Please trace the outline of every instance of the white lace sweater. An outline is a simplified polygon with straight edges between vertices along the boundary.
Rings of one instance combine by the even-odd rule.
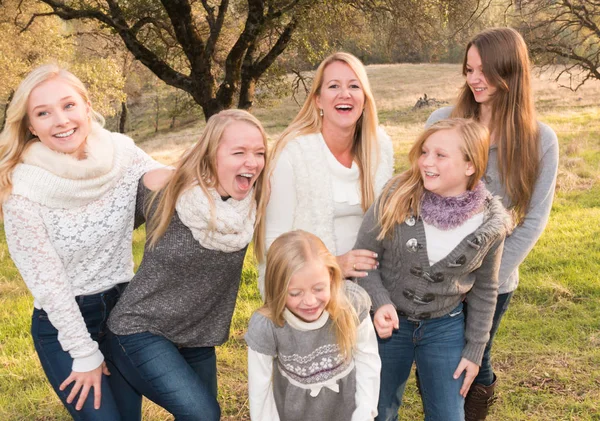
[[[35,307],[46,311],[51,322],[58,331],[58,339],[63,349],[69,352],[73,360],[72,370],[82,372],[97,368],[104,360],[96,342],[92,340],[75,299],[79,295],[89,295],[110,289],[117,284],[129,281],[133,275],[131,247],[137,185],[138,180],[143,173],[158,166],[126,136],[109,132],[95,125],[86,142],[87,159],[81,161],[53,151],[38,143],[28,150],[24,157],[24,163],[18,165],[12,174],[13,186],[12,193],[3,205],[5,231],[10,254],[26,284],[32,293]]]

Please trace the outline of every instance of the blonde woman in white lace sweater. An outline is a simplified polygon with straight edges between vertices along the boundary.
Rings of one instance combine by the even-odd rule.
[[[41,364],[53,388],[75,420],[133,420],[141,418],[141,398],[123,382],[115,369],[110,374],[103,355],[106,320],[124,285],[133,275],[131,247],[137,181],[143,173],[157,165],[127,137],[102,128],[103,118],[92,109],[85,86],[74,75],[54,65],[45,65],[31,72],[19,86],[7,110],[6,125],[0,136],[0,197],[8,246],[12,258],[34,298],[32,336]],[[112,393],[115,384],[119,385],[118,393]]]
[[[266,216],[266,242],[267,248],[280,234],[296,229],[302,229],[318,236],[324,243],[330,252],[336,256],[344,277],[362,277],[377,264],[376,256],[369,250],[352,250],[364,214],[393,173],[393,149],[389,136],[379,127],[376,107],[365,68],[358,58],[350,54],[338,52],[324,59],[315,73],[311,90],[298,114],[276,143],[273,155],[271,182],[271,194]],[[259,289],[263,290],[263,276],[259,280]],[[261,275],[264,269],[261,264]]]

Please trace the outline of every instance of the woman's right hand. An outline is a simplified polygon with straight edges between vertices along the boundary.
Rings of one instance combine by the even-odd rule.
[[[102,375],[111,375],[106,365],[106,362],[102,362],[100,366],[93,370],[88,372],[78,372],[72,371],[68,378],[60,385],[59,390],[64,391],[67,386],[73,382],[75,382],[67,399],[67,403],[71,404],[79,392],[79,397],[75,409],[77,410],[81,410],[88,396],[90,390],[93,386],[94,392],[94,408],[99,410],[101,402],[101,385]]]
[[[382,339],[390,337],[395,329],[399,329],[399,321],[398,317],[397,312],[393,305],[389,304],[385,304],[378,309],[375,313],[373,319],[373,323],[377,332],[378,336]]]
[[[367,276],[367,271],[376,269],[378,266],[377,254],[369,250],[363,249],[358,249],[356,250],[352,250],[342,255],[336,257],[338,263],[342,270],[342,276],[345,278],[356,277],[358,278]]]

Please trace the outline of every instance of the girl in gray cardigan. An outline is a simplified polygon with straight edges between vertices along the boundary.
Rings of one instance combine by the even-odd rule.
[[[452,119],[438,122],[424,132],[413,146],[409,154],[411,168],[390,181],[379,199],[368,211],[361,227],[355,247],[373,250],[379,255],[380,266],[358,281],[371,296],[382,364],[380,397],[378,406],[379,420],[396,420],[404,388],[414,360],[419,370],[422,396],[426,420],[464,421],[464,397],[477,373],[489,334],[497,295],[498,272],[504,239],[511,226],[510,220],[501,203],[490,194],[479,180],[485,171],[489,144],[489,133],[483,125],[468,119]],[[469,304],[469,313],[465,320],[462,308],[465,297]]]

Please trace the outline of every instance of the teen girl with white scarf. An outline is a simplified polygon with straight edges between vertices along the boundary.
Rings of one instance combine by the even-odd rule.
[[[144,172],[158,166],[126,136],[103,129],[104,119],[92,109],[86,88],[74,75],[55,65],[45,65],[31,72],[18,87],[7,110],[6,125],[0,136],[0,194],[7,242],[11,256],[34,298],[34,306],[31,329],[35,347],[44,371],[56,393],[75,420],[135,420],[141,417],[140,401],[119,375],[106,361],[105,322],[125,284],[134,276],[131,248],[137,181]]]
[[[226,110],[210,118],[200,140],[176,163],[175,170],[161,169],[147,173],[139,183],[136,215],[147,221],[148,239],[143,260],[139,269],[110,318],[109,325],[115,336],[112,349],[116,365],[139,392],[167,410],[178,420],[217,420],[221,417],[217,398],[217,379],[215,347],[227,341],[239,286],[246,249],[254,234],[254,246],[256,254],[263,255],[262,223],[266,198],[266,178],[264,174],[267,144],[266,134],[257,119],[243,110]]]

